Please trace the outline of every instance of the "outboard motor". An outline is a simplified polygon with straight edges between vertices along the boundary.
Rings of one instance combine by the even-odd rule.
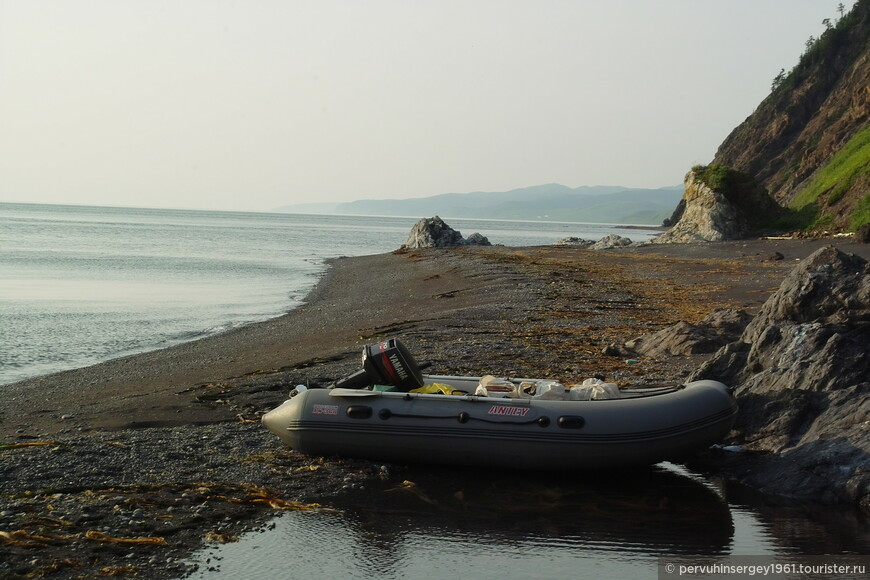
[[[341,388],[359,389],[374,384],[390,385],[406,392],[423,386],[424,382],[420,368],[406,347],[398,339],[392,338],[387,340],[364,347],[362,354],[362,370],[339,380],[334,383],[334,387]]]

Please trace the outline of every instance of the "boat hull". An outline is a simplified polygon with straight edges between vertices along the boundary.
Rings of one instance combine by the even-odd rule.
[[[262,417],[264,425],[294,450],[313,455],[339,455],[391,462],[420,462],[467,466],[546,470],[588,470],[648,465],[665,460],[680,460],[722,440],[732,428],[738,406],[723,384],[713,381],[697,381],[673,392],[651,396],[591,401],[570,401],[392,393],[339,389],[310,389],[294,397]],[[476,377],[433,377],[426,380],[457,386],[474,388]]]

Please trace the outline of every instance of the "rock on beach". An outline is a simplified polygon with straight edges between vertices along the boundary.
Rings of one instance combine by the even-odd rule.
[[[438,216],[430,218],[424,218],[418,221],[412,228],[406,241],[401,248],[406,249],[414,249],[440,247],[449,247],[473,245],[482,246],[487,246],[491,245],[488,239],[480,233],[473,233],[466,240],[461,233],[448,225]]]
[[[740,335],[751,319],[750,314],[738,309],[716,309],[713,313],[697,324],[681,321],[660,331],[625,342],[624,348],[641,355],[654,357],[665,355],[679,356],[714,352],[723,346],[738,339]]]
[[[767,453],[766,460],[741,476],[745,482],[760,489],[776,488],[780,494],[798,498],[855,503],[870,512],[870,343],[870,266],[864,258],[829,247],[821,248],[793,269],[736,341],[724,346],[690,378],[717,378],[735,386],[735,394],[740,405],[736,441],[747,449]]]

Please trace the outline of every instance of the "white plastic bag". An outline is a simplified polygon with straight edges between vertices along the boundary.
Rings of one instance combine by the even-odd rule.
[[[575,385],[570,387],[568,395],[568,399],[574,401],[588,401],[592,399],[593,390],[593,386]]]
[[[529,399],[535,396],[537,391],[537,383],[533,381],[522,381],[517,387],[517,398]]]
[[[539,398],[545,400],[562,400],[566,399],[566,388],[560,381],[544,381],[539,383],[538,382],[535,398]]]
[[[616,383],[604,383],[595,387],[595,391],[593,394],[593,400],[600,400],[617,399],[621,398],[621,394]]]
[[[536,393],[536,383],[532,381],[523,381],[518,384],[506,378],[489,375],[484,375],[480,380],[474,394],[478,396],[483,396],[501,398],[507,398],[530,399]]]
[[[583,381],[582,385],[570,387],[570,400],[602,400],[617,399],[621,398],[621,394],[616,383],[608,383],[596,378],[590,378]]]
[[[492,375],[486,375],[481,378],[474,395],[481,396],[504,398],[516,398],[516,390],[514,385],[508,379],[496,377]]]

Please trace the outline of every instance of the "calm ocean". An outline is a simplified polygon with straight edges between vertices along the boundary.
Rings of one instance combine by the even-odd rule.
[[[404,242],[416,218],[301,215],[1,203],[0,216],[0,384],[93,364],[120,356],[166,347],[279,315],[299,305],[323,271],[325,258],[392,252]],[[446,221],[465,235],[480,231],[494,243],[517,246],[548,244],[570,235],[597,240],[612,232],[637,240],[647,239],[656,232],[595,224],[490,221],[451,219]]]

